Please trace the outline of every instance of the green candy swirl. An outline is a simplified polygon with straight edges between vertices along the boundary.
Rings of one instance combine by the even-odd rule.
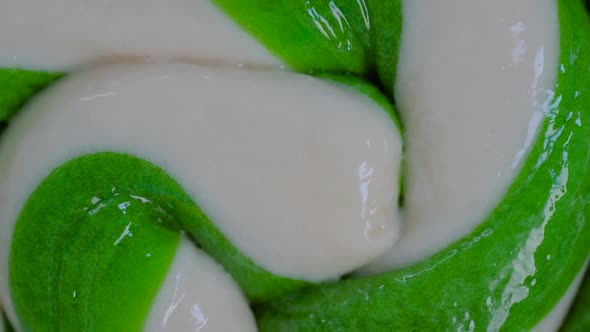
[[[560,65],[554,100],[526,164],[499,205],[472,233],[429,258],[408,267],[380,275],[311,286],[286,296],[282,295],[310,285],[270,274],[257,267],[232,246],[213,226],[177,183],[156,166],[130,156],[108,153],[80,157],[56,169],[31,196],[17,223],[11,255],[11,285],[18,312],[27,329],[53,330],[63,328],[85,330],[90,326],[101,329],[136,330],[141,328],[142,319],[128,320],[124,314],[143,318],[162,279],[178,240],[178,230],[185,230],[231,273],[253,302],[260,302],[255,309],[261,331],[401,331],[481,329],[516,331],[532,329],[554,307],[582,268],[590,253],[590,176],[588,169],[590,150],[590,75],[590,23],[582,0],[558,0],[560,31]],[[342,15],[334,15],[333,1],[262,1],[215,0],[218,6],[277,55],[299,72],[349,74],[370,78],[383,87],[388,97],[392,96],[401,30],[401,1],[339,1],[337,8]],[[33,95],[62,75],[4,68],[0,73],[0,121],[6,120]],[[78,236],[83,228],[90,234],[115,234],[131,220],[141,226],[140,233],[161,242],[160,259],[124,271],[125,265],[146,249],[141,242],[127,252],[128,258],[106,260],[116,248],[101,235],[86,239]],[[587,281],[563,331],[571,331],[588,326]],[[114,293],[134,299],[134,313],[122,311],[107,323],[101,320],[117,308],[110,302]],[[96,307],[81,306],[72,296],[67,286],[85,284],[87,291],[94,291]],[[148,198],[154,204],[137,210],[133,204],[123,219],[115,209],[132,195]],[[110,203],[94,217],[83,217],[81,207],[98,194]],[[77,272],[81,261],[97,266],[93,285]],[[100,282],[110,269],[129,275],[129,282],[114,283]],[[319,17],[331,17],[339,30],[328,31],[317,26]],[[132,171],[124,175],[111,173],[110,163]],[[86,241],[106,250],[84,252],[83,245]],[[44,284],[49,276],[53,287],[48,290],[28,286]],[[39,218],[49,206],[57,208],[43,219]],[[31,246],[31,237],[44,239]],[[153,221],[170,217],[165,225]],[[117,188],[119,196],[113,196],[112,187]],[[93,223],[93,218],[110,222]],[[48,269],[39,273],[38,266]]]
[[[253,302],[263,301],[296,289],[305,283],[275,276],[257,266],[244,256],[219,232],[177,182],[171,178],[161,169],[145,161],[128,155],[112,153],[101,153],[73,159],[52,172],[33,193],[24,208],[15,227],[11,249],[10,279],[13,301],[25,331],[74,331],[95,330],[140,331],[151,304],[165,275],[176,250],[181,229],[196,238],[200,246],[225,267]],[[134,237],[132,241],[124,241],[129,234]]]

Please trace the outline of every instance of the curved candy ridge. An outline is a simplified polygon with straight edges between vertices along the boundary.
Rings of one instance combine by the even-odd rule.
[[[548,101],[548,111],[542,129],[525,165],[502,201],[489,217],[469,235],[429,258],[412,266],[380,275],[318,286],[269,304],[256,307],[261,331],[294,330],[303,331],[372,330],[427,330],[435,326],[443,330],[469,329],[482,327],[489,330],[530,330],[556,305],[589,256],[590,228],[588,219],[590,215],[590,176],[587,165],[590,160],[590,148],[586,143],[590,134],[590,95],[587,65],[590,61],[589,22],[581,1],[559,1],[559,22],[578,22],[582,25],[561,24],[561,47],[560,60],[563,67],[559,73],[554,98]]]
[[[470,235],[434,256],[408,268],[369,278],[356,279],[318,287],[272,304],[258,307],[262,330],[293,328],[304,330],[333,329],[391,329],[426,328],[435,324],[453,329],[486,325],[493,329],[531,328],[554,306],[581,267],[588,254],[589,228],[586,219],[590,214],[587,204],[590,187],[586,172],[587,161],[577,157],[590,155],[589,149],[583,142],[590,135],[585,125],[590,119],[587,109],[589,81],[584,64],[590,62],[587,18],[581,1],[558,0],[560,21],[583,22],[584,27],[561,25],[561,58],[565,69],[559,73],[558,86],[539,139],[520,175],[496,210]],[[321,70],[340,68],[363,74],[370,72],[370,61],[361,61],[359,55],[352,55],[343,67],[325,65]],[[360,48],[372,44],[369,31],[360,33],[347,32],[346,36],[358,36]],[[240,4],[219,1],[221,7],[236,6]],[[248,27],[247,16],[236,20]],[[439,311],[440,305],[455,308],[447,311]],[[306,62],[294,66],[306,69]]]
[[[302,286],[303,282],[275,276],[257,266],[244,256],[220,233],[179,185],[161,169],[150,163],[128,155],[115,153],[100,153],[80,157],[68,162],[52,172],[29,198],[15,227],[10,260],[10,279],[13,302],[23,327],[27,330],[84,330],[90,326],[97,329],[140,330],[151,303],[174,255],[181,231],[185,231],[192,237],[231,274],[251,301],[255,302],[269,299]]]
[[[105,254],[95,252],[97,243],[89,254],[95,261],[81,259],[74,254],[82,252],[85,245],[84,236],[93,243],[95,234],[110,234],[111,238],[101,240],[100,245],[111,250],[118,249],[113,244],[129,223],[147,228],[153,241],[139,245],[135,244],[132,250],[144,250],[150,246],[162,246],[163,257],[155,274],[164,273],[175,247],[181,229],[197,240],[198,244],[221,264],[232,275],[252,302],[263,301],[300,287],[306,283],[275,276],[257,266],[244,256],[221,234],[180,186],[161,169],[145,161],[128,155],[113,153],[101,153],[93,155],[83,156],[68,162],[51,173],[30,197],[23,210],[15,227],[10,260],[10,277],[15,303],[27,303],[28,310],[18,312],[29,319],[46,321],[42,318],[50,312],[43,310],[33,311],[30,307],[33,299],[43,298],[47,301],[36,301],[41,306],[47,306],[59,300],[41,287],[47,276],[54,276],[57,283],[64,275],[56,275],[60,266],[70,260],[75,264],[82,264],[73,271],[87,271],[82,266],[98,264]],[[142,204],[137,213],[121,215],[120,210],[135,206],[142,199],[151,204]],[[64,290],[64,303],[69,303],[72,296],[71,290]],[[132,257],[124,257],[125,264],[133,267]],[[154,283],[145,293],[155,292],[159,288]],[[93,273],[82,273],[80,277],[95,278]],[[147,277],[143,268],[137,271],[139,277]],[[37,283],[26,276],[31,274],[38,277]],[[146,260],[144,251],[138,255],[140,261]],[[113,210],[112,214],[101,212],[104,208]],[[38,239],[34,247],[30,246],[32,238]],[[72,241],[71,250],[64,246]],[[134,278],[129,277],[128,284],[133,284]],[[149,262],[153,263],[155,255],[151,255]],[[134,236],[133,241],[137,243],[138,236]],[[57,258],[58,262],[52,262],[52,257]],[[46,271],[34,271],[41,267]],[[165,246],[157,241],[168,242]],[[33,260],[26,259],[32,256],[37,258]],[[92,227],[108,228],[98,230]],[[159,282],[161,276],[152,282]]]
[[[17,315],[25,328],[57,329],[62,328],[77,330],[87,326],[97,326],[112,329],[138,329],[176,249],[179,232],[185,231],[231,275],[253,303],[269,300],[293,292],[309,283],[282,277],[258,266],[238,250],[206,216],[178,183],[157,166],[129,155],[105,152],[94,155],[81,155],[57,168],[41,182],[41,177],[31,183],[31,191],[40,182],[20,212],[13,235],[9,261],[11,294]],[[394,123],[399,124],[392,107],[376,88],[358,78],[330,76],[331,84],[346,94],[362,94],[375,101]],[[134,312],[122,309],[108,319],[111,308],[105,304],[118,299],[123,303],[136,303]],[[55,165],[41,173],[41,175],[77,154],[66,153],[65,159],[58,157]],[[149,243],[162,243],[159,256],[155,256]],[[107,266],[118,264],[131,268],[128,274],[122,268],[105,270]],[[91,152],[119,150],[116,144],[114,148],[98,147]],[[127,281],[121,285],[107,280],[118,280],[123,277]],[[93,144],[81,138],[74,145]],[[14,122],[16,126],[26,131],[31,127]],[[89,302],[104,304],[90,310]],[[396,136],[395,127],[389,124],[387,128]],[[43,157],[38,153],[35,158],[43,165]],[[53,141],[49,130],[45,141]],[[93,325],[93,322],[103,322],[111,325]],[[119,250],[126,250],[121,257],[116,254]],[[124,317],[134,317],[128,322],[123,322]],[[87,299],[94,291],[97,295],[92,299]],[[24,112],[23,117],[37,116]],[[86,301],[87,306],[81,307],[80,301]],[[25,276],[35,274],[33,280]],[[180,66],[188,71],[191,66]],[[151,267],[142,267],[149,261]],[[109,300],[108,295],[118,294]],[[143,239],[137,245],[135,239]],[[23,153],[32,153],[20,148]],[[302,80],[313,80],[302,76]],[[124,248],[130,240],[130,247]]]

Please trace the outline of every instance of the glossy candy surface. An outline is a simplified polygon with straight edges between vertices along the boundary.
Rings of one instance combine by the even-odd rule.
[[[350,279],[310,287],[291,295],[283,296],[291,288],[273,276],[258,285],[271,292],[260,298],[267,300],[281,294],[280,298],[254,306],[261,331],[294,330],[302,331],[377,330],[428,330],[434,328],[442,330],[527,330],[533,328],[556,305],[588,258],[590,238],[590,175],[587,168],[590,163],[590,76],[587,69],[590,64],[590,25],[581,1],[558,0],[560,30],[560,68],[553,98],[548,104],[548,111],[537,139],[523,168],[498,206],[472,233],[429,258],[412,265],[376,276]],[[253,35],[296,70],[307,72],[351,73],[378,78],[390,98],[395,79],[395,66],[401,26],[401,1],[339,1],[335,16],[334,2],[286,1],[245,3],[241,1],[217,0],[218,5]],[[0,120],[8,118],[29,96],[61,75],[18,72],[0,70],[0,76],[10,77],[11,86],[0,84]],[[134,163],[129,167],[160,172],[156,167],[139,160],[109,154],[83,157],[77,163],[91,162],[84,171],[91,175],[101,162],[107,162]],[[587,286],[583,286],[571,319],[564,327],[564,331],[573,331],[587,323]],[[171,178],[163,185],[173,202],[190,202]],[[239,252],[226,252],[213,255],[229,270],[241,264],[230,260],[240,256]],[[211,248],[219,246],[204,227],[193,234],[197,242],[210,243]],[[12,282],[17,283],[31,271],[14,269]],[[330,31],[320,18],[336,19],[331,25],[340,29]],[[162,190],[150,185],[132,194]],[[138,310],[146,311],[149,304],[147,293]],[[77,166],[72,168],[72,179],[85,168]],[[142,181],[125,180],[128,186],[142,186]],[[72,314],[73,326],[81,322],[79,314]],[[260,275],[237,275],[259,281]],[[176,208],[174,214],[185,214],[184,208]],[[14,285],[16,294],[25,288]],[[28,217],[25,209],[20,218]],[[302,285],[295,280],[295,288]],[[310,51],[306,46],[315,45]]]

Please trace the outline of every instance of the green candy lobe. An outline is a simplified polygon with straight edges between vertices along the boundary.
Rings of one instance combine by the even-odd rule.
[[[26,330],[80,330],[91,329],[139,330],[152,300],[156,293],[174,254],[180,231],[184,230],[197,241],[200,246],[225,267],[238,283],[252,303],[267,300],[293,291],[307,283],[276,276],[260,268],[243,255],[220,233],[179,185],[161,169],[147,162],[128,155],[112,153],[100,153],[81,157],[68,162],[51,173],[32,194],[22,211],[15,227],[10,258],[10,284],[17,313]],[[133,312],[124,310],[133,303]]]
[[[276,1],[258,0],[249,1],[233,0],[213,0],[216,4],[246,30],[273,52],[295,69],[304,72],[353,73],[372,77],[376,75],[380,77],[387,91],[392,91],[395,76],[401,32],[401,0],[376,1],[354,0],[325,1],[311,0],[280,0]]]
[[[373,42],[373,50],[376,73],[380,81],[383,86],[383,90],[389,93],[393,92],[397,74],[398,53],[400,45],[402,25],[402,0],[387,0],[385,1],[370,1],[369,4],[372,9],[374,21],[374,27],[371,32],[371,39]]]
[[[15,307],[25,330],[83,330],[91,326],[99,330],[140,330],[150,305],[172,259],[178,240],[178,230],[185,230],[235,278],[255,307],[261,331],[384,331],[456,330],[460,329],[529,330],[539,323],[560,299],[589,256],[590,176],[588,172],[590,129],[590,77],[587,72],[590,61],[590,26],[582,0],[558,0],[562,64],[555,96],[537,140],[522,171],[496,209],[471,234],[422,262],[377,276],[311,286],[306,283],[275,276],[257,266],[230,244],[175,181],[154,165],[127,155],[104,153],[82,157],[69,162],[52,173],[31,196],[16,225],[11,254],[10,277]],[[216,4],[259,41],[299,72],[350,73],[378,80],[390,98],[395,80],[402,19],[402,0],[384,1],[345,0],[333,1],[214,0]],[[5,121],[32,96],[62,75],[11,69],[0,69],[0,122]],[[582,331],[588,328],[588,283],[587,279],[563,331]],[[326,74],[318,76],[348,85],[363,92],[385,108],[400,127],[388,100],[375,89],[356,78]],[[89,215],[98,206],[89,206],[95,196],[106,206]],[[115,244],[128,225],[132,236],[126,234]],[[133,197],[149,199],[149,204]],[[129,301],[138,305],[126,308]]]
[[[152,203],[146,204],[132,197],[122,188],[111,187],[106,180],[102,186],[93,186],[100,180],[85,172],[85,167],[77,167],[83,160],[64,165],[56,170],[38,188],[30,198],[20,217],[15,229],[10,258],[10,279],[13,300],[23,329],[27,331],[53,331],[64,330],[73,331],[98,330],[141,331],[145,317],[173,258],[179,239],[179,232],[165,226],[171,223],[170,218],[162,208]]]
[[[313,0],[281,0],[277,1],[255,0],[251,1],[231,0],[215,0],[214,2],[246,30],[261,41],[264,45],[299,71],[344,71],[356,73],[367,73],[370,66],[367,55],[370,44],[369,28],[357,21],[363,18],[362,10],[366,10],[366,5],[362,6],[355,0],[338,1],[339,3]]]

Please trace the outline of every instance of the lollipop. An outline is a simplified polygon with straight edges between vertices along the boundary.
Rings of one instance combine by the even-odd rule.
[[[471,1],[237,1],[148,3],[129,0],[116,5],[67,3],[30,14],[30,0],[8,5],[18,13],[0,23],[8,49],[0,98],[0,112],[6,119],[29,102],[10,124],[0,143],[0,202],[2,302],[12,322],[23,330],[151,329],[154,322],[176,322],[164,309],[178,275],[197,280],[223,279],[224,299],[218,306],[196,305],[205,290],[192,286],[182,307],[190,326],[203,328],[224,310],[238,313],[222,323],[252,326],[252,318],[237,286],[253,307],[259,330],[490,330],[557,329],[582,279],[589,252],[587,156],[589,152],[588,111],[589,21],[581,0]],[[583,321],[583,292],[581,299],[567,326]],[[38,29],[19,23],[24,14]],[[176,263],[189,255],[196,265]],[[38,30],[55,27],[39,39]],[[202,276],[195,275],[200,266],[209,268]],[[33,42],[16,41],[15,34]],[[109,22],[104,29],[93,22]],[[391,105],[395,101],[400,121]]]

